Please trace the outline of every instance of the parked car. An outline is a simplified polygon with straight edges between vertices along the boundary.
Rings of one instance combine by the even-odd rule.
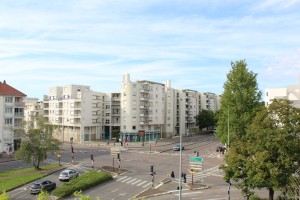
[[[44,190],[48,191],[52,190],[56,188],[56,183],[52,182],[48,180],[38,180],[34,182],[30,187],[30,193],[35,194],[39,193],[42,191],[40,190]]]
[[[79,174],[76,170],[71,169],[68,169],[64,170],[60,173],[59,178],[60,181],[68,181],[74,178],[76,178],[80,175]]]
[[[179,144],[175,144],[173,147],[173,151],[180,151],[180,144],[178,143]],[[182,150],[184,150],[184,146],[182,144],[181,149]]]
[[[224,154],[224,152],[226,149],[226,147],[222,146],[220,146],[216,148],[216,152],[220,152],[220,153]]]

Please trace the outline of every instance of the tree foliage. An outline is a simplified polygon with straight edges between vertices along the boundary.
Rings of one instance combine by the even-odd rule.
[[[199,128],[201,131],[204,127],[205,128],[211,127],[215,125],[215,116],[213,111],[209,110],[201,110],[197,116],[195,117],[196,119],[196,126],[199,126]]]
[[[32,123],[24,123],[24,129],[17,131],[18,136],[22,139],[22,142],[19,150],[17,150],[15,154],[16,158],[23,158],[26,163],[32,163],[35,168],[39,170],[40,163],[47,158],[47,152],[53,152],[59,149],[61,143],[57,139],[53,138],[52,133],[54,129],[54,125],[48,124],[42,116],[37,118],[36,128]]]
[[[292,106],[288,100],[273,100],[272,104],[270,104],[268,108],[263,107],[257,114],[252,123],[247,131],[247,140],[242,142],[240,141],[231,146],[231,151],[229,155],[225,160],[228,165],[225,169],[226,178],[232,178],[235,180],[239,180],[239,187],[246,191],[256,188],[267,188],[269,191],[269,199],[272,200],[274,195],[274,190],[279,189],[284,189],[287,187],[290,177],[299,169],[300,157],[300,140],[299,136],[300,130],[300,110]]]
[[[260,101],[261,99],[261,91],[258,90],[258,86],[256,78],[258,75],[247,69],[247,65],[243,59],[239,61],[233,62],[231,64],[232,67],[230,71],[227,75],[227,80],[224,84],[224,92],[222,95],[220,103],[220,112],[218,116],[218,126],[217,135],[222,143],[226,143],[228,138],[227,139],[228,131],[228,123],[230,128],[229,132],[230,134],[230,143],[243,138],[246,134],[246,129],[251,123],[258,109],[261,105]]]

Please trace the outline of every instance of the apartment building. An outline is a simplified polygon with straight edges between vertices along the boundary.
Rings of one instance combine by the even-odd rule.
[[[10,153],[16,150],[19,146],[20,140],[14,137],[14,130],[21,128],[21,123],[24,117],[24,99],[26,95],[18,90],[7,84],[5,80],[4,82],[0,82],[0,150],[1,152],[5,151]]]
[[[54,137],[62,141],[70,141],[71,139],[75,142],[81,143],[85,141],[90,141],[102,139],[104,138],[104,132],[103,128],[104,104],[105,94],[103,93],[92,91],[89,86],[77,85],[68,85],[66,86],[59,86],[50,88],[47,96],[45,94],[43,104],[44,116],[52,125],[57,125],[58,129],[54,132]]]
[[[144,80],[132,82],[130,79],[130,75],[126,73],[123,77],[121,88],[121,123],[120,132],[122,140],[134,141],[153,140],[161,137],[162,130],[165,123],[165,84],[158,83]]]
[[[288,88],[269,88],[265,90],[265,106],[267,106],[271,103],[273,99],[287,99],[291,101],[292,101],[293,106],[300,108],[300,75],[299,77],[299,81],[298,85],[291,85],[286,87]]]
[[[103,139],[119,138],[117,137],[119,137],[121,121],[121,107],[120,103],[121,99],[121,94],[119,93],[106,93],[104,99],[104,123],[103,121],[104,129],[104,134]]]
[[[202,93],[192,90],[187,89],[183,90],[173,89],[171,86],[171,81],[167,81],[163,84],[145,80],[132,82],[130,79],[130,74],[123,75],[121,90],[121,129],[120,133],[123,140],[135,141],[150,140],[155,140],[158,138],[166,138],[181,134],[188,135],[198,132],[198,128],[196,125],[196,121],[195,117],[198,115],[200,110],[205,109],[215,111],[219,110],[219,100],[220,96],[213,93]]]
[[[36,120],[38,116],[43,116],[43,102],[39,101],[39,99],[37,98],[30,98],[26,97],[25,99],[24,97],[24,106],[25,104],[24,111],[24,120],[27,122],[32,122],[34,126],[35,128],[36,126]]]

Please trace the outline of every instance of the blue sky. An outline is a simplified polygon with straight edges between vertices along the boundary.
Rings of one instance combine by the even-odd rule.
[[[248,65],[248,69],[258,74],[258,82],[260,90],[298,84],[300,72],[300,0],[135,0],[70,0],[34,1],[0,0],[0,81],[6,80],[7,83],[31,97],[39,97],[42,101],[42,96],[48,94],[49,87],[75,84],[91,86],[92,90],[102,92],[119,92],[122,78],[126,73],[130,73],[131,81],[142,80],[148,80],[162,83],[170,79],[173,88],[196,90],[200,92],[212,92],[218,94],[223,94],[223,85],[226,80],[226,75],[231,68],[231,61],[245,59]]]

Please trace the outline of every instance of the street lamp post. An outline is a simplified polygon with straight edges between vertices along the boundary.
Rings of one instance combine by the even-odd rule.
[[[179,181],[179,200],[181,200],[181,196],[182,184],[181,176],[182,172],[182,130],[181,132],[182,128],[183,127],[180,127],[179,133],[180,137],[179,135],[180,141],[180,156],[179,160],[180,158],[179,165],[179,171],[178,175]],[[180,117],[180,120],[182,120],[182,111],[183,107],[184,106],[180,107],[180,112],[181,110],[180,115],[181,113]],[[180,99],[180,102],[182,102],[182,99]],[[181,123],[181,126],[182,126],[183,123]],[[181,104],[182,106],[182,103]]]

